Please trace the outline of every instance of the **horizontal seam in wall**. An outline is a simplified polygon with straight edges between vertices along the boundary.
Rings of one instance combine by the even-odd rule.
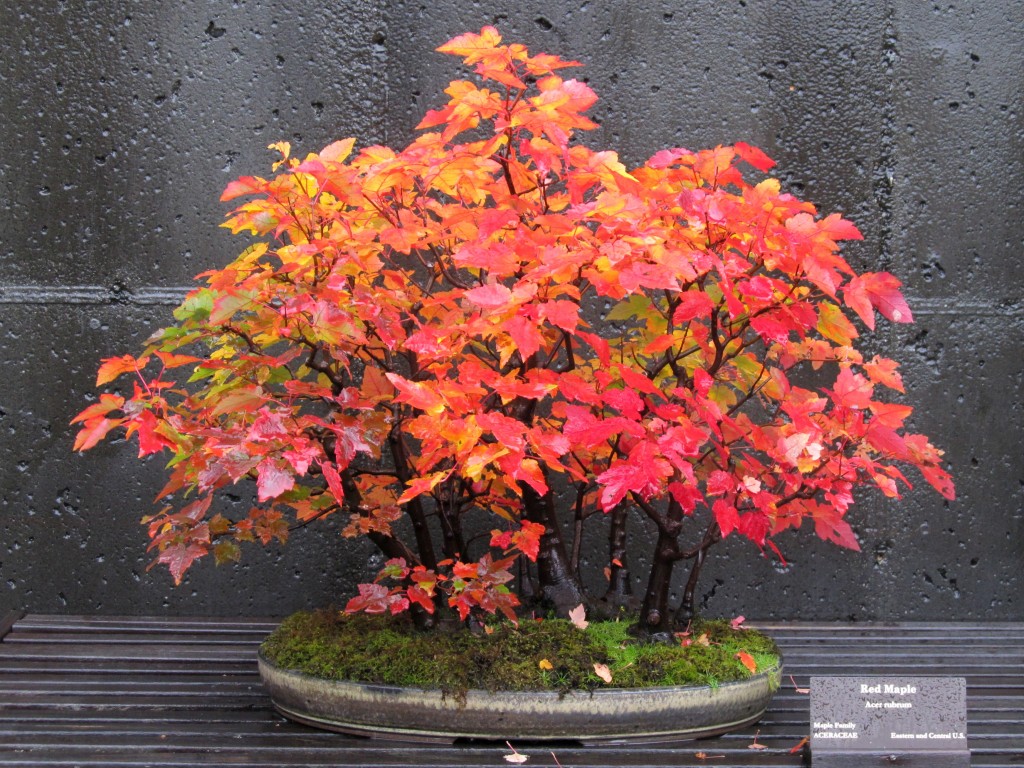
[[[188,286],[182,287],[145,287],[133,290],[98,286],[49,286],[22,285],[18,286],[0,286],[0,304],[51,305],[102,305],[113,304],[178,306],[192,287]]]
[[[18,285],[14,286],[0,286],[0,304],[15,305],[98,305],[121,304],[145,306],[155,305],[178,306],[192,286],[149,286],[133,290],[84,285],[80,286],[54,286]],[[953,316],[957,315],[1015,317],[1024,315],[1024,304],[1000,305],[993,303],[974,301],[963,302],[933,298],[919,299],[908,297],[908,303],[913,313],[919,316]]]

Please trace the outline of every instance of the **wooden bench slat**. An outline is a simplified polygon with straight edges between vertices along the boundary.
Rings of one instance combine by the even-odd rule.
[[[508,750],[500,745],[443,745],[374,741],[314,730],[285,721],[274,712],[255,672],[255,648],[276,621],[195,617],[100,617],[29,615],[11,620],[0,646],[0,766],[253,766],[342,766],[419,767],[502,766]],[[952,675],[968,677],[968,733],[975,767],[998,768],[1018,764],[1024,752],[1024,623],[884,624],[762,623],[777,639],[785,655],[786,677],[769,711],[760,724],[714,739],[671,745],[522,747],[534,766],[553,766],[552,750],[565,768],[651,768],[670,765],[749,768],[802,765],[803,756],[789,751],[809,730],[809,700],[793,686],[807,687],[810,675]],[[748,750],[756,732],[765,750]],[[965,643],[976,655],[964,656]]]

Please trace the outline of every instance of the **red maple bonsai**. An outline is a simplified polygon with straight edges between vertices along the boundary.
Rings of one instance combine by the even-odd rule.
[[[895,323],[913,319],[894,276],[882,272],[856,273],[838,253],[837,240],[861,238],[853,223],[782,192],[775,178],[749,183],[737,162],[766,173],[775,163],[747,143],[701,151],[666,149],[629,171],[612,151],[594,151],[574,141],[574,132],[595,127],[584,114],[597,98],[587,84],[555,74],[575,63],[508,44],[490,26],[440,47],[473,67],[478,79],[452,81],[447,104],[422,119],[423,133],[402,151],[372,145],[353,155],[354,138],[298,160],[283,142],[273,178],[243,177],[229,184],[221,199],[249,198],[230,214],[225,226],[256,238],[229,266],[211,271],[175,312],[176,324],[153,335],[142,354],[104,360],[96,386],[130,374],[133,391],[103,394],[80,414],[76,449],[89,449],[115,428],[138,439],[139,455],[170,451],[170,480],[159,497],[191,496],[145,519],[157,558],[178,582],[195,560],[212,551],[218,562],[236,560],[242,541],[285,541],[290,530],[335,513],[346,516],[345,536],[371,538],[389,562],[348,604],[349,611],[412,611],[422,627],[453,608],[462,620],[497,611],[514,620],[526,602],[565,613],[574,606],[629,605],[638,515],[656,532],[637,616],[642,630],[658,632],[692,616],[697,579],[709,549],[726,536],[740,536],[781,559],[775,537],[808,521],[818,537],[857,550],[859,546],[846,517],[856,487],[870,483],[892,498],[907,481],[897,465],[914,465],[946,499],[955,494],[939,452],[924,436],[902,431],[912,407],[880,400],[881,389],[904,390],[894,360],[864,357],[852,346],[859,332],[848,311],[873,330],[876,310]],[[582,529],[600,515],[608,516],[607,593],[595,601],[580,576]],[[242,520],[217,512],[216,493],[248,478],[259,500]],[[682,601],[673,614],[668,601],[673,572],[681,560],[690,566]]]

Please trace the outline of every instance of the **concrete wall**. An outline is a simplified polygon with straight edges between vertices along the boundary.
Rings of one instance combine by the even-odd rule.
[[[400,145],[456,72],[456,60],[432,50],[455,34],[495,22],[507,38],[585,62],[581,73],[601,96],[589,145],[615,148],[632,164],[665,146],[698,147],[743,140],[765,148],[789,190],[854,219],[866,237],[846,251],[855,267],[892,270],[904,280],[916,325],[882,324],[870,347],[902,361],[916,427],[946,449],[961,498],[949,505],[923,486],[897,504],[869,495],[851,514],[865,552],[858,555],[803,537],[780,540],[792,566],[780,574],[748,546],[726,546],[706,572],[703,597],[712,614],[832,619],[1024,619],[1021,573],[1024,556],[1024,410],[1022,406],[1024,303],[1024,37],[1024,11],[1015,0],[980,2],[761,0],[500,2],[455,0],[200,2],[9,0],[0,7],[0,510],[0,611],[23,607],[38,612],[281,614],[298,607],[342,601],[371,552],[340,541],[331,526],[302,532],[282,551],[250,550],[234,570],[202,563],[175,589],[163,569],[146,574],[145,536],[138,523],[163,481],[160,459],[139,463],[128,444],[107,444],[83,456],[72,455],[69,420],[84,404],[100,357],[134,351],[154,329],[166,323],[194,273],[225,262],[242,246],[220,229],[219,191],[236,174],[268,172],[267,144],[283,138],[310,152],[343,135]]]

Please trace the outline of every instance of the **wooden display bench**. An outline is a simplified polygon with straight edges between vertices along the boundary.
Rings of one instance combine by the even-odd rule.
[[[10,616],[0,624],[0,766],[216,766],[280,768],[284,766],[399,767],[509,766],[502,757],[511,751],[502,744],[437,745],[374,741],[314,730],[286,721],[275,712],[261,686],[255,663],[256,646],[274,625],[273,621],[245,619],[27,615]],[[527,768],[546,766],[569,768],[639,768],[643,766],[802,766],[809,760],[802,749],[793,750],[809,732],[807,684],[811,675],[917,675],[966,677],[968,682],[968,736],[974,767],[1024,765],[1024,623],[949,623],[854,624],[799,623],[757,624],[777,638],[787,664],[782,687],[760,724],[719,738],[692,742],[597,747],[512,745],[528,757]]]

